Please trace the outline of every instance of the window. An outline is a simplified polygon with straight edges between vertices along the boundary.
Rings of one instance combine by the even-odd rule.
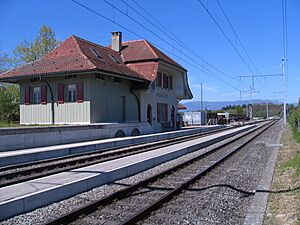
[[[103,59],[103,58],[99,52],[95,49],[94,48],[90,48],[90,49],[92,52],[96,57],[96,58],[104,60]]]
[[[116,63],[120,64],[120,61],[113,55],[109,55],[112,60]]]
[[[169,78],[169,89],[172,90],[173,88],[173,79],[171,75]]]
[[[115,77],[113,78],[114,82],[116,82],[120,83],[121,82],[121,78],[117,77]]]
[[[99,79],[104,80],[104,75],[102,74],[97,74],[95,75],[96,79]]]
[[[168,78],[166,74],[164,72],[163,77],[163,88],[167,89],[168,87]]]
[[[162,87],[162,75],[159,71],[156,78],[156,82],[158,87]]]
[[[168,121],[168,104],[164,103],[157,103],[157,122],[162,123],[167,123]]]
[[[24,97],[25,97],[24,101],[25,105],[29,105],[30,103],[30,87],[25,87],[25,93]]]
[[[67,92],[68,101],[71,102],[76,102],[76,96],[77,98],[76,93],[77,95],[76,90],[76,85],[74,84],[68,84],[67,86],[67,90],[68,94]]]
[[[66,79],[76,78],[76,75],[66,75],[65,78]]]
[[[33,90],[33,103],[36,104],[40,104],[41,102],[41,88],[39,87],[34,87]]]

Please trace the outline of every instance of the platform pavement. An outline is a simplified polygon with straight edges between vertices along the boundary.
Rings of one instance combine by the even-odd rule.
[[[179,130],[161,133],[157,133],[130,137],[114,138],[91,141],[80,142],[76,143],[49,146],[45,147],[41,147],[25,149],[4,151],[0,151],[0,167],[12,165],[22,163],[30,162],[64,156],[74,154],[94,151],[97,150],[103,150],[109,148],[131,146],[129,145],[158,141],[170,138],[179,137],[179,136],[188,135],[219,129],[225,126],[219,126],[203,127],[195,129],[183,130]]]
[[[204,137],[150,151],[114,160],[76,169],[37,179],[1,188],[0,189],[0,220],[6,219],[15,215],[27,212],[54,202],[59,201],[85,191],[87,191],[95,187],[123,178],[130,176],[185,154],[208,146],[252,128],[254,125],[241,127]]]

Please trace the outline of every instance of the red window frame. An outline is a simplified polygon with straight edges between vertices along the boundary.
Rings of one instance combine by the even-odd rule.
[[[25,105],[29,105],[30,103],[30,87],[25,87],[24,103]]]
[[[63,104],[64,102],[64,84],[58,84],[58,102],[59,104]]]
[[[47,86],[42,86],[41,89],[41,104],[47,104]]]
[[[83,101],[83,82],[79,82],[79,84],[78,82],[76,86],[77,96],[77,101],[78,103],[82,103]]]

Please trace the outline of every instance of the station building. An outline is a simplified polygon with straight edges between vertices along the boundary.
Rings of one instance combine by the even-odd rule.
[[[192,95],[188,83],[187,70],[154,46],[146,40],[139,40],[122,42],[122,32],[113,32],[111,45],[104,47],[73,35],[64,41],[55,49],[39,60],[0,74],[0,82],[18,83],[20,87],[20,124],[83,124],[106,123],[147,123],[153,130],[158,131],[164,128],[175,128],[175,116],[178,112],[178,102],[183,99],[191,99]]]

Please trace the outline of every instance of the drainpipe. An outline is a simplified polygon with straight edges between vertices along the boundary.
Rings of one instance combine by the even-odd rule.
[[[54,117],[55,119],[54,105],[54,101],[53,92],[51,87],[49,83],[44,79],[40,76],[40,80],[44,82],[46,84],[50,91],[51,99],[51,113],[52,117],[51,120],[52,118],[52,122],[53,126],[55,123],[55,121]]]
[[[138,96],[137,97],[136,93],[133,92],[133,88],[131,88],[130,91],[136,98],[138,105],[138,121],[141,122],[141,111],[140,102]]]

